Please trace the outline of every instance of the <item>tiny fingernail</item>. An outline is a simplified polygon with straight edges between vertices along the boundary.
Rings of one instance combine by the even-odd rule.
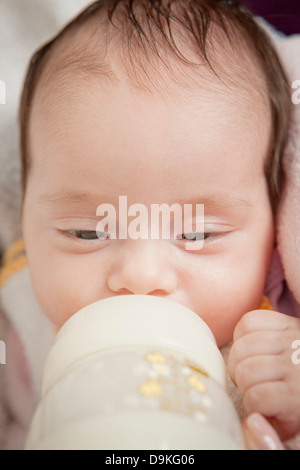
[[[267,420],[257,413],[255,413],[247,418],[247,426],[250,431],[252,444],[257,448],[261,450],[283,450],[284,448],[276,432],[272,427],[267,421]]]

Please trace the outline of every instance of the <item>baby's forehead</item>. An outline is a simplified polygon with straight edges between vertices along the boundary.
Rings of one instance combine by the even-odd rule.
[[[101,16],[95,16],[83,24],[75,27],[67,34],[58,40],[44,61],[41,78],[44,90],[61,89],[67,91],[69,84],[77,80],[82,82],[82,90],[86,87],[89,79],[112,84],[122,81],[139,90],[157,92],[163,94],[178,93],[178,88],[182,90],[200,87],[216,93],[216,101],[220,92],[231,97],[233,92],[240,96],[244,106],[250,106],[254,102],[256,109],[259,102],[268,104],[268,92],[263,71],[253,51],[237,27],[234,36],[240,40],[234,43],[218,25],[212,25],[206,39],[206,50],[201,52],[183,26],[176,24],[172,33],[173,48],[158,36],[146,30],[142,33],[149,36],[145,41],[130,25],[116,32],[113,26]]]
[[[24,189],[32,160],[33,136],[39,134],[39,122],[43,119],[47,131],[50,117],[53,122],[73,113],[71,108],[81,97],[81,104],[89,96],[94,102],[99,89],[93,87],[95,82],[108,85],[110,90],[116,84],[121,84],[128,91],[127,102],[130,109],[130,92],[136,91],[159,94],[160,99],[191,97],[190,91],[201,91],[203,99],[210,103],[212,111],[216,107],[223,106],[225,121],[230,117],[237,122],[242,111],[243,121],[257,134],[260,118],[264,120],[261,132],[268,126],[271,130],[269,155],[265,167],[270,193],[274,207],[278,202],[281,180],[281,158],[286,139],[291,106],[290,89],[287,78],[270,37],[238,0],[162,0],[158,2],[147,0],[108,0],[104,2],[96,1],[73,20],[53,39],[36,52],[30,64],[24,85],[20,107],[21,141]],[[102,99],[108,89],[102,87],[97,97]],[[212,126],[216,117],[210,112]],[[190,120],[185,107],[186,122]],[[73,120],[69,120],[69,125],[73,127]],[[231,106],[231,101],[239,106]],[[66,112],[65,105],[70,106]]]
[[[244,122],[259,141],[263,139],[260,134],[270,135],[271,120],[267,93],[262,74],[251,54],[240,54],[238,50],[233,52],[229,42],[225,44],[217,34],[214,47],[208,49],[211,68],[193,47],[185,42],[178,32],[178,45],[183,56],[188,57],[189,62],[182,61],[168,48],[161,47],[161,56],[152,51],[145,55],[143,50],[137,49],[134,57],[127,54],[128,48],[123,46],[119,38],[112,38],[104,44],[103,35],[99,35],[99,25],[92,24],[78,29],[58,43],[46,65],[44,82],[46,83],[42,94],[43,106],[38,106],[31,127],[33,131],[31,135],[32,143],[36,142],[42,113],[46,110],[45,116],[49,123],[56,121],[55,129],[65,127],[74,133],[83,115],[88,118],[87,108],[95,102],[101,104],[101,118],[104,126],[111,125],[110,116],[106,109],[113,109],[118,118],[114,123],[118,133],[118,122],[122,120],[124,105],[128,105],[131,111],[127,118],[132,119],[133,109],[137,110],[136,115],[142,109],[150,116],[155,116],[164,123],[163,115],[156,112],[159,106],[163,111],[168,108],[185,116],[185,125],[195,128],[196,117],[195,108],[199,107],[199,119],[203,119],[202,108],[209,110],[205,117],[209,122],[209,128],[214,127],[216,133],[221,134],[221,129],[227,128],[228,132],[224,138],[230,139],[229,135],[238,134]],[[143,126],[145,140],[149,139],[148,128]],[[140,121],[147,120],[145,112],[139,114]],[[142,107],[134,108],[137,96]],[[198,119],[199,134],[204,127]],[[265,160],[265,151],[260,157]],[[263,115],[264,121],[259,120]]]

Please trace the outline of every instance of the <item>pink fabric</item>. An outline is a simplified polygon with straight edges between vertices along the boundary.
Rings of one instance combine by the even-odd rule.
[[[265,288],[265,293],[271,302],[274,310],[291,316],[300,317],[300,310],[299,305],[296,301],[286,282],[285,277],[284,271],[280,256],[278,252],[277,248],[275,248],[273,254],[270,267],[269,273],[266,281]]]
[[[9,324],[6,339],[7,356],[9,359],[9,366],[5,368],[5,384],[7,392],[6,395],[6,410],[8,414],[8,425],[6,431],[4,450],[22,450],[24,446],[27,430],[37,403],[32,390],[31,383],[31,377],[28,368],[23,346],[19,335],[15,329]]]

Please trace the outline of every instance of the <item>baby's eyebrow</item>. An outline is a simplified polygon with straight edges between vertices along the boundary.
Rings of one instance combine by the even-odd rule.
[[[44,193],[40,194],[37,198],[38,202],[42,204],[49,205],[67,206],[73,204],[87,204],[94,203],[99,201],[99,197],[97,197],[93,194],[85,192],[60,191],[59,191],[52,193]]]
[[[244,210],[252,208],[254,204],[250,200],[245,197],[236,197],[221,193],[210,195],[200,195],[193,198],[185,199],[178,201],[181,205],[188,204],[202,204],[208,208],[219,209],[230,208]]]
[[[183,206],[186,204],[201,204],[205,207],[219,210],[227,208],[228,209],[232,208],[238,210],[245,210],[253,207],[253,203],[245,197],[237,197],[221,193],[215,193],[211,195],[194,195],[188,198],[182,198],[173,201],[169,204],[179,204]],[[105,203],[109,202],[107,196],[101,196],[88,192],[60,190],[53,193],[43,193],[38,196],[38,202],[44,205],[54,205],[64,207],[76,204],[76,205],[81,204],[94,204],[98,205],[101,203]],[[168,202],[166,201],[161,201],[161,204]],[[134,201],[139,203],[142,201]],[[116,201],[117,204],[117,197],[115,197]]]

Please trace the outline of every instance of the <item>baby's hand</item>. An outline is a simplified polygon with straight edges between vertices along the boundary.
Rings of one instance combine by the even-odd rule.
[[[277,312],[265,310],[255,310],[244,315],[236,327],[234,334],[234,342],[229,357],[229,370],[232,378],[242,394],[246,414],[257,412],[270,419],[284,441],[300,432],[300,364],[296,364],[292,359],[294,351],[291,347],[296,340],[300,340],[300,320]]]

